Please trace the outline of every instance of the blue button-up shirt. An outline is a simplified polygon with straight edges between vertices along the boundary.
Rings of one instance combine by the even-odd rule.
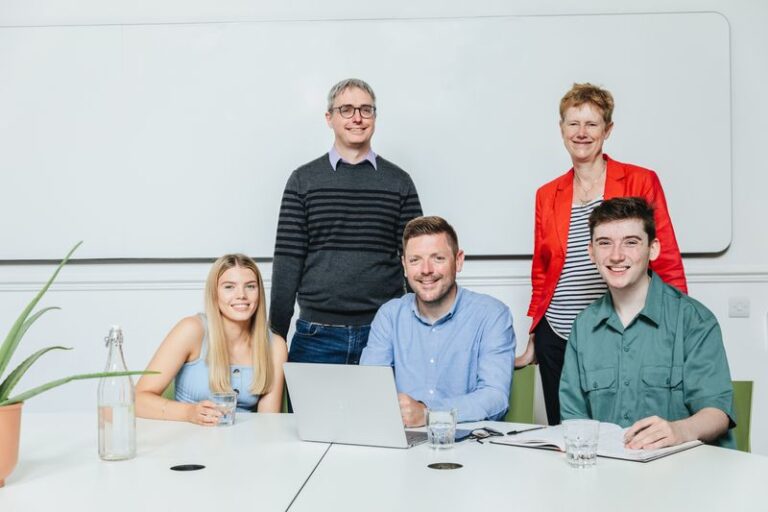
[[[474,421],[488,419],[501,419],[507,410],[512,379],[515,350],[515,339],[511,314],[507,306],[493,297],[459,288],[454,304],[448,313],[433,323],[419,314],[414,293],[389,301],[380,308],[372,323],[368,343],[361,356],[360,365],[394,366],[397,391],[404,393],[434,409],[457,408],[458,421]]]

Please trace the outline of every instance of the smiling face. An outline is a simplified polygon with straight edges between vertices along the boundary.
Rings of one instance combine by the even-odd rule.
[[[217,289],[217,304],[223,317],[231,321],[240,323],[249,321],[256,311],[259,304],[259,289],[257,277],[253,271],[246,268],[235,266],[222,273],[218,280]]]
[[[444,233],[417,236],[408,240],[404,249],[403,264],[408,283],[416,295],[420,309],[425,308],[438,313],[444,313],[452,306],[456,293],[456,274],[462,270],[464,255],[460,249],[455,255],[449,242],[448,236]]]
[[[349,87],[337,95],[333,103],[334,110],[326,113],[326,119],[329,127],[334,131],[336,148],[342,151],[347,150],[364,151],[370,148],[370,142],[374,132],[376,116],[366,119],[361,116],[359,110],[355,110],[354,115],[348,119],[343,118],[337,108],[347,104],[357,108],[366,105],[375,106],[374,100],[368,93],[358,87]]]
[[[614,123],[606,124],[601,111],[594,105],[590,103],[585,103],[577,107],[571,107],[566,110],[560,123],[561,132],[565,146],[574,164],[583,163],[591,163],[602,156],[603,145],[610,135]]]
[[[650,262],[656,259],[659,253],[660,247],[659,241],[655,238],[649,243],[648,236],[640,219],[632,218],[602,223],[595,226],[589,246],[589,253],[599,272],[611,290],[630,291],[639,286],[643,286],[643,281],[648,279],[647,270]]]

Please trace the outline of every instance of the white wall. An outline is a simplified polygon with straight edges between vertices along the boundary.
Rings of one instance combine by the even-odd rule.
[[[0,245],[0,259],[53,260],[72,239],[88,240],[78,252],[79,258],[209,258],[235,250],[266,259],[272,256],[280,201],[289,171],[327,150],[329,133],[320,99],[341,76],[362,76],[374,85],[380,99],[376,151],[411,172],[425,210],[450,218],[461,233],[465,252],[475,255],[531,255],[535,189],[571,165],[557,132],[557,98],[575,81],[587,80],[608,85],[618,102],[610,153],[660,172],[683,252],[720,253],[731,241],[731,201],[720,192],[731,188],[731,144],[721,144],[699,153],[701,138],[730,141],[730,54],[728,21],[719,13],[469,17],[430,19],[392,19],[393,10],[382,5],[371,20],[213,23],[0,27],[0,112],[1,168],[15,170],[6,177],[5,187],[17,191],[0,203],[0,229],[7,243]],[[585,49],[602,46],[601,59],[575,59],[561,49],[569,44],[575,31]],[[53,220],[46,209],[26,211],[24,225],[16,225],[3,213],[22,210],[34,201],[49,204],[58,213]],[[504,237],[491,237],[474,228],[492,216]],[[703,172],[711,178],[697,187],[698,203],[686,202],[690,183]],[[210,193],[219,176],[239,186]],[[312,9],[296,6],[295,18],[302,21]],[[515,158],[498,171],[507,146]],[[218,212],[226,211],[229,229],[220,229]],[[676,123],[658,122],[672,112]],[[463,201],[455,201],[454,190],[461,190]],[[349,40],[367,41],[350,48]],[[34,186],[45,181],[48,191]],[[431,94],[412,94],[415,88]]]
[[[474,2],[392,2],[400,15],[566,14],[636,12],[719,11],[728,18],[731,26],[732,98],[733,240],[729,249],[719,256],[685,259],[691,294],[712,309],[721,322],[733,378],[755,380],[752,429],[753,451],[768,455],[768,410],[766,397],[768,358],[768,241],[763,224],[768,217],[768,204],[762,191],[768,188],[768,171],[763,153],[768,137],[768,98],[763,92],[768,79],[768,31],[768,4],[758,0],[703,1],[671,0],[626,1],[619,4],[609,0],[592,0],[575,7],[563,0],[506,2],[502,0],[483,0]],[[126,329],[126,353],[130,367],[142,368],[163,336],[178,319],[200,309],[202,282],[208,266],[203,264],[141,263],[125,264],[80,263],[69,265],[42,304],[63,306],[65,311],[49,313],[29,332],[17,359],[44,345],[58,343],[76,347],[75,352],[48,354],[21,384],[20,390],[69,373],[101,369],[107,356],[102,341],[111,323],[122,323]],[[179,20],[208,20],[226,17],[217,3],[200,3],[192,13],[189,1],[124,4],[79,0],[80,9],[39,2],[29,7],[19,0],[0,3],[1,25],[68,21],[72,23],[105,22],[120,12],[122,22],[170,21],[177,12]],[[512,307],[519,339],[524,338],[529,322],[524,316],[530,291],[528,260],[469,261],[461,277],[464,285],[499,297]],[[6,331],[16,315],[53,268],[47,265],[5,265],[0,265],[0,330]],[[25,407],[29,410],[87,409],[94,406],[95,383],[76,383],[33,399]],[[317,13],[325,18],[366,17],[364,3],[337,1],[331,5],[323,4]],[[746,297],[751,303],[750,318],[728,318],[729,297]],[[578,58],[601,59],[600,47],[580,48],[577,32],[570,47],[562,49]],[[246,16],[256,11],[258,3],[229,2],[229,10]],[[288,3],[269,14],[276,18],[290,15]],[[700,142],[702,152],[725,141],[705,139]],[[696,183],[691,184],[690,201],[696,201]],[[494,232],[489,222],[487,236],[505,236]],[[270,277],[270,264],[263,264],[264,275]],[[14,221],[24,222],[22,211]],[[659,122],[675,123],[673,117]]]

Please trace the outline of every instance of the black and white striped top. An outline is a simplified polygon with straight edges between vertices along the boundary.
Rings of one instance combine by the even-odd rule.
[[[552,299],[545,314],[547,320],[555,333],[566,340],[569,335],[576,316],[595,300],[603,296],[607,290],[607,286],[601,277],[595,265],[590,259],[588,253],[589,234],[588,219],[592,211],[604,200],[600,197],[585,205],[572,205],[566,255],[563,269]]]

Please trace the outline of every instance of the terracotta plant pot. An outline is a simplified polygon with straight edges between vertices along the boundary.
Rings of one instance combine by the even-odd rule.
[[[21,417],[22,403],[18,403],[12,405],[0,407],[0,487],[4,486],[6,477],[10,475],[16,465],[18,458],[18,454],[20,434],[20,421]]]

